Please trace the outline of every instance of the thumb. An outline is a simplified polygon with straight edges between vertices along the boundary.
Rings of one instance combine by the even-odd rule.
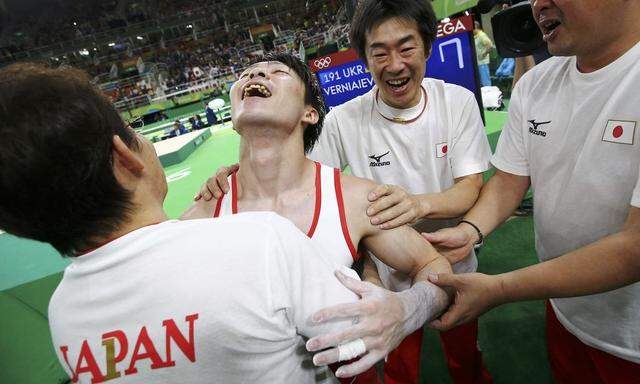
[[[234,163],[236,164],[232,164],[229,168],[229,173],[232,173],[238,171],[240,167],[238,163]]]
[[[447,236],[446,237],[446,233],[445,233],[440,230],[435,232],[430,233],[424,232],[420,234],[429,242],[432,243],[440,243],[445,241]]]
[[[428,279],[432,283],[440,287],[452,287],[457,290],[459,285],[459,281],[456,275],[448,273],[444,273],[442,274],[429,274]]]
[[[429,327],[442,331],[448,330],[456,326],[460,321],[460,314],[457,313],[457,309],[455,305],[452,305],[446,312],[437,319],[429,323]]]
[[[366,283],[345,274],[344,270],[336,270],[335,274],[339,281],[348,289],[362,297],[362,295],[370,291],[370,285]]]

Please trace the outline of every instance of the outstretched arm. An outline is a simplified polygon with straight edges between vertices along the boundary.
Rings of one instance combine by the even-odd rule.
[[[612,290],[635,282],[640,281],[640,249],[637,244],[640,237],[640,208],[631,207],[624,226],[620,231],[584,247],[578,249],[558,258],[506,274],[502,277],[506,302],[547,298],[580,296]]]
[[[346,366],[341,367],[336,374],[341,377],[353,376],[369,368],[374,362],[383,358],[401,342],[403,338],[439,315],[449,303],[449,298],[446,292],[428,281],[429,274],[442,273],[451,273],[451,267],[447,260],[436,252],[434,248],[410,227],[405,226],[389,230],[383,230],[371,225],[366,214],[366,195],[373,182],[343,176],[343,186],[347,210],[348,224],[352,238],[362,239],[364,245],[378,256],[383,262],[413,278],[413,286],[408,290],[397,293],[393,293],[369,283],[356,282],[343,277],[344,284],[363,298],[358,303],[341,305],[321,310],[315,316],[316,321],[326,321],[347,316],[358,316],[361,322],[344,331],[315,337],[308,342],[307,346],[310,351],[318,351],[362,338],[367,350],[367,359],[362,359]],[[332,363],[338,360],[339,353],[336,347],[315,356],[313,361],[319,365]]]
[[[457,292],[455,302],[441,318],[431,324],[434,328],[448,329],[477,317],[494,307],[505,303],[526,300],[579,296],[599,293],[615,289],[640,281],[640,250],[637,245],[640,234],[640,208],[631,207],[624,227],[618,232],[586,246],[559,257],[529,267],[498,275],[490,276],[477,273],[471,274],[431,276],[431,281],[439,285],[454,288]]]

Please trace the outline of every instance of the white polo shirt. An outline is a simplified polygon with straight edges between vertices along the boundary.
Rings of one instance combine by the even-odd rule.
[[[49,318],[54,347],[61,364],[70,376],[81,383],[102,382],[118,377],[118,383],[315,383],[321,370],[303,362],[311,356],[305,351],[303,338],[351,326],[351,319],[340,320],[318,327],[308,320],[314,312],[328,306],[357,300],[356,295],[343,286],[334,276],[336,265],[326,259],[292,223],[272,213],[252,212],[211,220],[170,221],[136,230],[74,260],[68,267],[49,304]]]
[[[415,108],[407,110],[398,110],[384,104],[380,97],[376,101],[377,86],[365,94],[331,110],[327,116],[319,140],[309,157],[328,165],[342,169],[350,167],[353,175],[383,183],[399,185],[412,194],[436,193],[449,189],[457,178],[488,170],[491,153],[477,103],[472,93],[462,87],[426,77],[422,83],[426,96]],[[389,278],[387,267],[377,262],[382,280],[387,287],[398,289],[410,287],[410,280],[403,278]],[[456,220],[423,220],[418,228],[430,231],[458,224]],[[474,253],[453,267],[458,273],[475,271],[478,263]],[[386,120],[381,114],[398,116],[403,115],[409,118],[418,114],[426,101],[426,108],[417,120],[406,125]]]
[[[639,165],[640,161],[640,90],[640,42],[624,55],[606,67],[592,73],[579,73],[575,58],[552,58],[537,66],[518,82],[511,100],[508,123],[502,132],[493,162],[498,169],[517,175],[530,176],[534,199],[534,214],[537,254],[542,261],[562,255],[617,232],[622,228],[631,206],[640,207]],[[551,300],[556,313],[564,326],[585,343],[625,359],[640,363],[640,282],[608,293],[574,298]]]

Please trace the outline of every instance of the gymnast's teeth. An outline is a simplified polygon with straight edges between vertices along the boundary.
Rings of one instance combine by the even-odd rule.
[[[252,96],[262,97],[266,98],[271,96],[271,93],[266,86],[259,84],[252,84],[245,87],[244,90],[243,94],[243,98],[248,97],[254,97]]]

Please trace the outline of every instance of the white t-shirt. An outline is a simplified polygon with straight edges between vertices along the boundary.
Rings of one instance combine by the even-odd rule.
[[[284,382],[315,383],[317,371],[311,366],[302,366],[307,355],[302,339],[351,325],[351,319],[315,327],[308,321],[311,314],[326,306],[355,301],[357,297],[338,282],[334,275],[335,266],[327,260],[293,224],[273,213],[247,213],[214,220],[170,221],[139,229],[74,260],[65,271],[63,279],[49,302],[49,318],[54,347],[61,363],[72,378],[77,375],[81,383],[90,383],[92,379],[119,376],[119,383],[277,383]]]
[[[621,230],[631,206],[640,207],[640,186],[639,182],[640,146],[639,140],[640,104],[640,43],[614,62],[593,73],[579,73],[575,58],[552,58],[537,66],[520,80],[514,90],[509,109],[509,120],[503,131],[492,163],[499,169],[517,175],[530,176],[534,199],[534,215],[537,254],[541,260],[548,260],[589,244]],[[587,344],[622,358],[640,363],[640,282],[608,293],[581,297],[551,300],[558,318],[567,329]]]
[[[476,100],[471,92],[462,87],[426,77],[422,83],[427,96],[425,110],[415,122],[402,124],[386,120],[379,112],[396,116],[403,115],[409,119],[419,113],[425,100],[411,110],[398,110],[384,104],[380,98],[376,100],[377,86],[365,94],[331,110],[327,116],[320,138],[309,157],[322,163],[343,169],[349,166],[353,175],[383,183],[399,185],[413,194],[436,193],[450,188],[454,183],[454,179],[488,170],[491,153]],[[385,286],[396,289],[408,288],[410,280],[375,260]],[[430,231],[458,224],[456,220],[423,220],[417,229]],[[478,263],[474,253],[453,267],[458,273],[475,271]]]

